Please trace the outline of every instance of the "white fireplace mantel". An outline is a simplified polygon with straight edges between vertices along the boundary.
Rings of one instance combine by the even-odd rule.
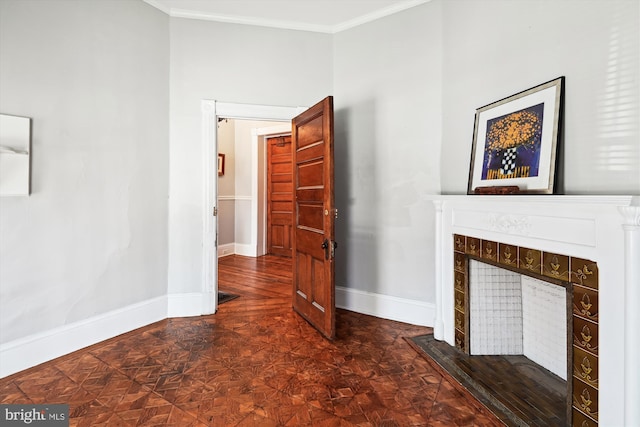
[[[600,321],[599,344],[599,426],[640,426],[640,339],[640,196],[590,196],[524,195],[500,196],[478,195],[443,195],[434,199],[436,210],[436,318],[434,324],[434,337],[454,346],[453,233],[596,261],[599,269],[599,317]]]

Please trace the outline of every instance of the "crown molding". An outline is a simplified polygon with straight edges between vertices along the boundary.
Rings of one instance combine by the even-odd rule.
[[[321,25],[292,21],[268,19],[235,15],[212,14],[199,11],[166,7],[157,0],[142,0],[146,3],[162,11],[171,17],[212,21],[218,22],[294,30],[333,34],[353,28],[416,6],[425,3],[432,1],[430,0],[407,0],[383,9],[334,25]]]
[[[170,17],[212,21],[226,23],[266,27],[284,29],[306,31],[324,33],[332,33],[332,26],[318,25],[281,20],[275,20],[234,15],[229,15],[211,14],[195,11],[171,8]]]
[[[430,0],[407,0],[396,4],[359,17],[333,26],[331,33],[335,34],[376,20],[414,7],[432,1]]]
[[[159,2],[155,0],[142,0],[146,3],[158,9],[168,15],[171,16],[171,9],[164,6],[164,5]]]

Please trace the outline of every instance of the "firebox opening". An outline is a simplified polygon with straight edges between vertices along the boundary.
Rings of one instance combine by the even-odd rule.
[[[567,377],[568,351],[567,330],[569,315],[567,307],[567,288],[474,260],[469,261],[469,319],[470,355],[522,355],[566,381]]]

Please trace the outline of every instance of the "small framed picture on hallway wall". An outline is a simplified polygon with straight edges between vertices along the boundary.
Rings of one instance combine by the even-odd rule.
[[[475,119],[468,188],[468,194],[480,194],[493,187],[512,187],[518,189],[517,193],[540,194],[553,194],[555,190],[556,163],[560,137],[562,133],[562,121],[564,90],[564,77],[560,77],[477,109]]]

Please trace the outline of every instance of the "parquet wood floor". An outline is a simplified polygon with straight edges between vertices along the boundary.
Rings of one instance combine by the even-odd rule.
[[[0,380],[0,403],[70,403],[70,426],[165,426],[502,426],[500,422],[474,399],[447,380],[410,346],[404,338],[428,333],[431,329],[382,319],[338,309],[336,341],[329,342],[291,310],[291,265],[289,259],[274,257],[251,258],[230,256],[219,259],[219,289],[241,296],[220,306],[216,315],[169,319],[155,323]]]

